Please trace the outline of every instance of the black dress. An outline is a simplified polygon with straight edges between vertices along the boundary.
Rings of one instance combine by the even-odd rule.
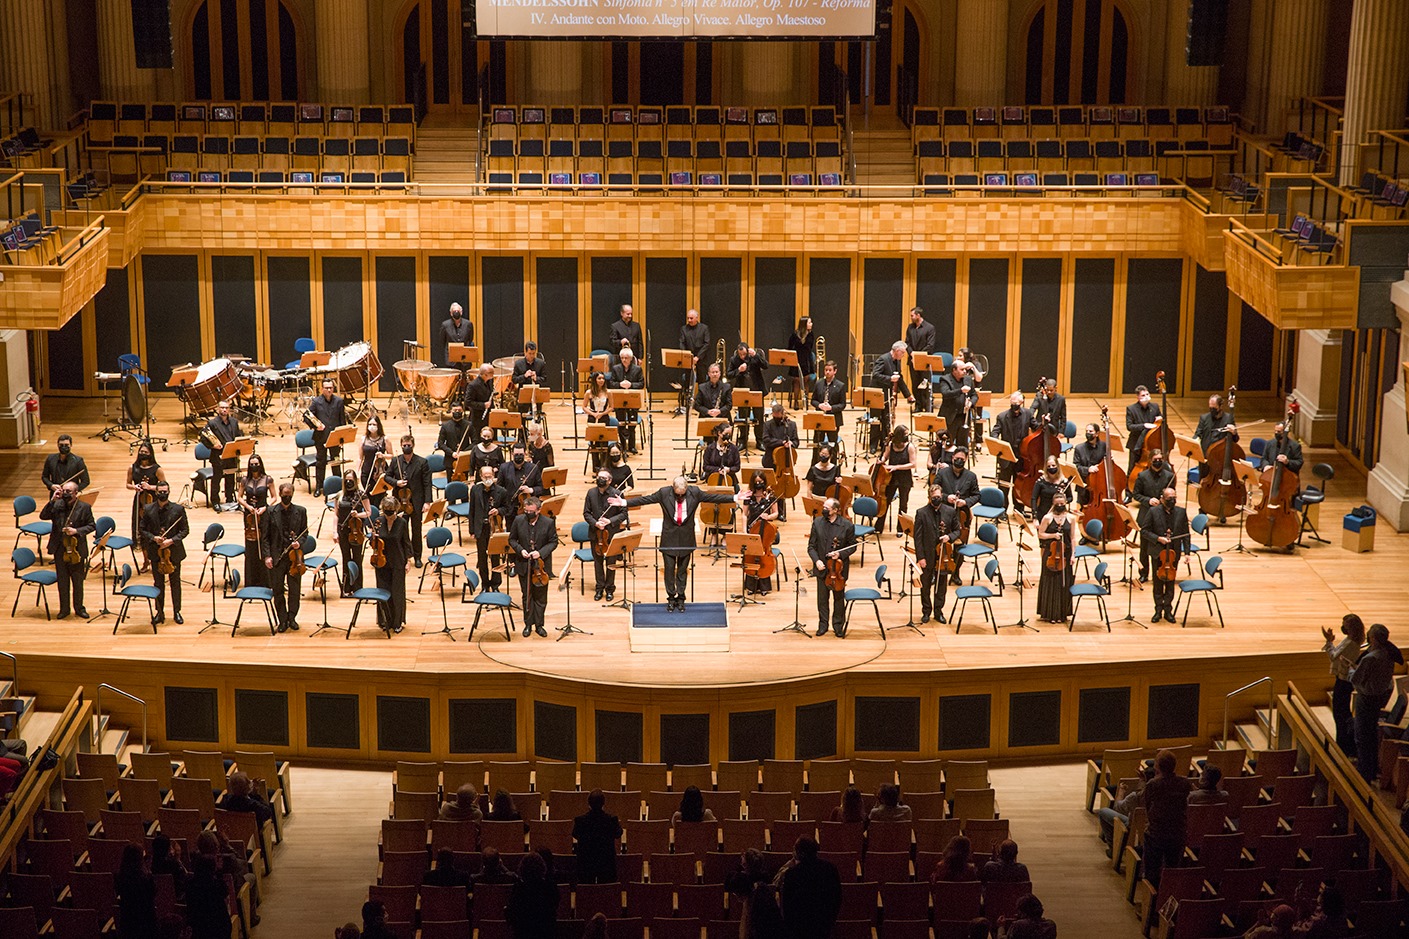
[[[1052,541],[1048,540],[1041,541],[1042,550],[1040,556],[1041,571],[1038,588],[1037,611],[1039,618],[1052,622],[1061,622],[1070,617],[1071,608],[1070,588],[1075,580],[1072,560],[1074,519],[1069,517],[1061,521],[1051,519],[1044,530],[1047,533],[1054,533],[1065,527],[1061,541],[1065,555],[1065,563],[1060,571],[1050,569],[1046,563],[1047,552]]]
[[[251,541],[246,538],[244,560],[244,585],[255,587],[269,586],[268,571],[263,562],[260,539]],[[247,476],[241,479],[240,483],[242,496],[246,504],[258,508],[266,508],[269,503],[269,488],[272,480],[267,474],[253,481]],[[263,514],[260,518],[260,525],[264,524],[268,516]]]
[[[140,490],[136,490],[133,495],[132,528],[131,538],[135,544],[140,544],[140,517],[146,506],[151,504],[154,498],[154,493],[145,493]],[[158,481],[159,465],[154,462],[147,466],[135,464],[131,467],[132,482],[136,484],[147,483],[153,485]],[[144,502],[144,494],[153,497]]]
[[[840,472],[840,468],[836,463],[832,463],[827,469],[823,469],[819,464],[814,463],[807,472],[805,479],[810,485],[810,493],[817,498],[825,497],[827,489],[837,482]]]

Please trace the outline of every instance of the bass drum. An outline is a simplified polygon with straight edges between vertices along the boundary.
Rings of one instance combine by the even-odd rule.
[[[194,381],[185,386],[185,397],[192,412],[197,414],[213,410],[221,401],[235,397],[244,388],[237,366],[227,358],[218,358],[198,366]]]
[[[361,341],[342,347],[331,356],[328,365],[318,370],[322,376],[330,376],[339,394],[348,395],[361,392],[379,380],[384,370],[369,342]]]

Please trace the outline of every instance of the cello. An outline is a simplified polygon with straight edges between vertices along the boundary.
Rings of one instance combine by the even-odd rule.
[[[1127,487],[1127,476],[1115,462],[1109,446],[1110,439],[1108,409],[1106,405],[1101,405],[1101,424],[1107,439],[1107,453],[1100,463],[1088,472],[1087,486],[1093,500],[1083,514],[1083,522],[1096,519],[1102,523],[1102,543],[1121,540],[1128,533],[1129,525],[1126,515],[1116,508],[1114,503]]]
[[[1048,456],[1061,454],[1061,444],[1055,430],[1040,426],[1024,437],[1020,446],[1018,455],[1021,459],[1022,469],[1016,476],[1013,483],[1014,491],[1022,504],[1029,507],[1032,505],[1035,485]],[[1046,387],[1047,380],[1045,376],[1039,379],[1036,393],[1039,397],[1043,395]]]
[[[800,484],[796,474],[795,451],[790,447],[785,445],[776,448],[772,451],[775,473],[775,486],[779,499],[790,500],[797,496],[800,489]]]
[[[1246,454],[1239,444],[1234,430],[1213,443],[1205,452],[1205,457],[1208,473],[1200,479],[1199,502],[1201,511],[1222,521],[1230,514],[1229,510],[1238,511],[1247,503],[1247,487],[1235,472],[1234,461],[1246,460]],[[1227,408],[1230,413],[1234,410],[1237,388],[1230,385],[1227,396]]]
[[[1141,442],[1141,456],[1131,468],[1128,478],[1133,483],[1149,466],[1153,449],[1160,449],[1167,457],[1175,452],[1175,441],[1173,432],[1166,422],[1167,408],[1167,388],[1164,370],[1159,370],[1156,377],[1156,388],[1160,395],[1160,414],[1154,421],[1155,427],[1147,431]]]
[[[1261,498],[1258,507],[1246,520],[1247,534],[1256,542],[1270,548],[1287,548],[1294,544],[1300,536],[1300,518],[1292,503],[1300,488],[1298,473],[1289,469],[1285,464],[1274,460],[1262,473],[1260,479]],[[1291,427],[1291,412],[1287,412],[1284,427]]]
[[[706,530],[715,530],[732,529],[734,525],[734,504],[702,503],[698,510],[699,517]],[[712,487],[735,487],[736,482],[731,472],[719,470],[710,474],[704,483]]]
[[[755,555],[749,551],[745,553],[742,564],[745,574],[761,581],[770,580],[776,571],[777,561],[772,548],[778,537],[778,532],[775,525],[763,517],[770,507],[778,501],[775,495],[770,495],[756,506],[757,518],[747,526],[747,533],[759,536],[762,546],[762,555]]]

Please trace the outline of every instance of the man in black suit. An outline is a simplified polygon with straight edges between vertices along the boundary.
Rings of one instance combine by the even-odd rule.
[[[1136,521],[1138,527],[1143,531],[1148,523],[1150,514],[1158,504],[1164,490],[1173,486],[1175,481],[1175,474],[1167,464],[1164,453],[1158,449],[1151,449],[1149,468],[1138,475],[1131,487],[1131,504],[1136,507],[1137,514]],[[1151,554],[1147,542],[1142,538],[1140,549],[1140,573],[1139,578],[1142,583],[1147,581]]]
[[[827,361],[823,368],[823,377],[815,382],[811,399],[813,407],[823,413],[833,415],[837,428],[830,432],[823,431],[817,434],[816,445],[834,446],[839,438],[846,401],[846,392],[845,385],[837,376],[837,364],[833,361]]]
[[[510,460],[502,463],[498,469],[497,476],[506,493],[507,516],[511,526],[512,520],[516,516],[519,497],[543,496],[545,490],[542,484],[542,467],[527,459],[525,446],[521,443],[516,443],[512,449]]]
[[[332,430],[348,423],[346,415],[344,399],[335,393],[333,379],[324,379],[321,386],[321,394],[310,401],[309,410],[315,420],[313,438],[316,456],[316,483],[320,494],[322,487],[330,454],[335,461],[340,455],[340,447],[326,448],[326,442]]]
[[[720,504],[734,502],[743,505],[742,496],[730,493],[708,493],[695,486],[690,486],[683,475],[675,478],[672,486],[659,488],[656,492],[627,499],[619,497],[609,499],[608,504],[617,507],[633,508],[652,504],[660,506],[663,514],[663,525],[658,546],[664,557],[663,564],[669,611],[684,612],[685,594],[692,554],[696,546],[695,515],[700,503]]]
[[[1177,505],[1177,494],[1173,488],[1166,488],[1161,494],[1159,502],[1149,510],[1146,523],[1141,532],[1143,545],[1150,556],[1155,559],[1158,566],[1158,554],[1167,547],[1171,547],[1180,554],[1188,553],[1190,544],[1188,516],[1186,510]],[[1173,606],[1177,577],[1169,580],[1160,580],[1157,570],[1153,583],[1153,596],[1155,607],[1153,622],[1159,622],[1162,616],[1167,622],[1174,623]]]
[[[231,405],[229,400],[222,400],[217,405],[216,414],[208,420],[203,438],[211,452],[210,462],[212,473],[208,500],[219,512],[224,504],[235,502],[234,493],[238,469],[236,460],[224,458],[222,454],[224,447],[238,437],[241,432],[237,420],[231,416]],[[224,496],[223,503],[216,503],[215,498],[217,491],[222,490],[222,479]]]
[[[87,571],[88,545],[87,536],[95,531],[96,526],[91,507],[78,499],[79,488],[76,481],[70,480],[57,489],[41,511],[40,518],[51,521],[52,525],[46,548],[54,562],[60,606],[58,617],[61,621],[70,615],[70,608],[79,618],[88,619],[88,614],[84,605],[83,584]],[[64,559],[66,534],[77,538],[78,561],[71,564]]]
[[[795,475],[797,470],[799,438],[796,423],[787,418],[784,406],[781,402],[775,402],[772,406],[770,419],[764,423],[759,430],[759,444],[763,452],[762,463],[765,468],[775,469],[775,451],[779,448],[787,447],[792,453]],[[779,500],[779,522],[785,522],[787,515],[787,500]]]
[[[447,482],[454,472],[456,461],[461,453],[467,453],[474,445],[477,432],[466,418],[463,406],[458,402],[452,404],[449,419],[441,422],[435,449],[442,453]]]
[[[818,844],[812,837],[804,836],[797,839],[794,850],[794,864],[783,874],[780,892],[780,904],[786,935],[791,939],[808,939],[830,936],[839,913],[842,897],[840,877],[836,867],[829,861],[820,858]]]
[[[933,371],[928,368],[916,370],[914,363],[915,353],[928,354],[933,353],[936,337],[936,331],[934,325],[926,321],[921,307],[915,306],[910,311],[910,325],[906,328],[905,341],[910,357],[910,378],[919,410],[928,412],[931,408],[931,395]]]
[[[470,440],[477,440],[482,429],[488,425],[488,419],[494,393],[493,368],[492,364],[486,363],[479,367],[476,376],[467,383],[463,396],[464,407],[469,419],[471,427]]]
[[[1160,406],[1152,402],[1150,393],[1146,385],[1138,385],[1135,390],[1137,397],[1136,402],[1126,407],[1125,418],[1128,435],[1126,446],[1128,453],[1127,473],[1142,459],[1145,437],[1154,428],[1156,419],[1161,417]]]
[[[586,492],[584,506],[584,518],[590,527],[593,538],[591,544],[596,582],[594,600],[600,601],[605,597],[609,603],[614,599],[616,587],[616,567],[613,559],[606,558],[598,549],[595,538],[599,531],[605,531],[612,536],[619,532],[626,520],[626,513],[612,508],[610,500],[621,495],[620,491],[611,486],[612,478],[610,472],[604,468],[597,473],[594,487]]]
[[[605,348],[611,353],[611,361],[613,365],[617,362],[622,350],[628,348],[635,350],[643,350],[641,325],[635,322],[632,304],[622,303],[619,310],[619,320],[611,324]]]
[[[1266,442],[1262,458],[1265,465],[1281,464],[1284,470],[1298,475],[1304,462],[1301,444],[1288,435],[1285,422],[1278,422],[1274,428],[1274,436]]]
[[[871,427],[870,450],[880,450],[891,431],[890,408],[898,406],[897,396],[903,397],[913,405],[915,400],[903,377],[902,366],[906,357],[907,347],[904,342],[895,342],[888,353],[878,356],[873,363],[870,375],[870,385],[884,389],[888,405],[873,415],[879,420]]]
[[[763,392],[766,386],[763,371],[768,366],[759,350],[751,349],[745,342],[740,342],[728,364],[728,374],[735,388]],[[754,428],[756,441],[762,448],[761,430],[762,414],[752,408],[741,407],[735,421],[741,426],[739,445],[747,450],[748,430],[751,423]]]
[[[537,343],[529,340],[524,347],[524,355],[515,361],[511,380],[516,389],[522,389],[524,385],[546,386],[547,375],[545,369],[549,366],[545,359],[539,355]],[[541,413],[536,410],[536,406],[525,400],[525,396],[520,392],[519,412],[523,415],[525,423],[529,420],[531,415],[536,419],[541,419]]]
[[[1067,412],[1065,398],[1057,393],[1055,379],[1047,379],[1036,398],[1032,409],[1031,424],[1032,429],[1044,430],[1059,436],[1065,434],[1067,422]]]
[[[956,359],[948,372],[940,376],[939,391],[941,398],[938,415],[946,420],[946,433],[959,445],[968,445],[967,409],[976,403],[978,393],[974,390],[972,378],[962,363]]]
[[[52,496],[65,482],[73,481],[76,485],[79,492],[89,487],[90,477],[84,459],[72,452],[72,437],[65,432],[57,437],[57,452],[46,457],[40,480]]]
[[[308,534],[308,522],[306,508],[293,503],[293,485],[285,481],[279,487],[279,502],[268,509],[262,530],[265,540],[264,555],[266,568],[271,571],[270,584],[273,590],[273,600],[278,632],[296,631],[300,628],[296,620],[300,608],[301,590],[301,577],[292,576],[289,554],[290,547]]]
[[[459,343],[469,346],[474,345],[474,326],[463,314],[463,309],[460,303],[454,301],[449,308],[449,318],[441,322],[439,334],[440,358],[448,367],[463,367],[463,363],[453,363],[449,361],[449,343]]]
[[[851,549],[857,544],[854,523],[840,513],[840,502],[834,498],[827,498],[823,505],[823,512],[818,514],[811,527],[807,550],[815,569],[818,617],[817,637],[825,635],[830,625],[838,638],[845,638],[845,590],[833,590],[826,585],[827,561],[834,553],[841,558],[843,565],[843,579],[849,575]]]
[[[424,506],[432,501],[432,481],[428,461],[414,452],[414,438],[408,434],[401,437],[401,454],[388,463],[386,474],[394,490],[404,487],[409,489],[411,505],[409,517],[412,556],[416,567],[421,567],[422,540],[421,535]]]
[[[686,312],[686,323],[681,326],[677,348],[691,352],[693,363],[693,372],[685,372],[681,378],[682,400],[688,394],[691,387],[703,382],[710,359],[712,342],[708,325],[703,323],[698,310],[692,308]]]
[[[480,577],[481,591],[497,591],[501,581],[499,573],[493,570],[491,557],[488,551],[493,519],[504,515],[508,494],[498,483],[495,476],[496,469],[486,464],[479,467],[479,480],[470,490],[469,511],[468,520],[476,543],[477,557],[477,567]]]
[[[955,551],[961,535],[958,514],[953,505],[949,503],[943,487],[937,484],[930,487],[928,504],[920,508],[914,516],[914,538],[916,563],[921,569],[921,589],[922,623],[929,622],[932,608],[936,622],[947,623],[943,610],[946,599],[949,574],[938,567],[938,552],[941,544],[952,543]]]
[[[611,369],[608,381],[608,388],[614,390],[637,390],[645,388],[644,370],[636,361],[634,347],[627,346],[621,349],[618,361]],[[632,454],[637,452],[636,432],[638,419],[638,410],[633,408],[617,408],[614,412],[619,425],[619,435],[622,443]]]
[[[1072,462],[1083,481],[1088,481],[1091,471],[1105,460],[1109,452],[1107,443],[1099,439],[1099,429],[1095,423],[1086,425],[1084,441],[1072,448]],[[1093,501],[1093,495],[1088,487],[1077,487],[1078,502],[1080,506],[1085,507]],[[1103,492],[1100,497],[1105,497]]]
[[[141,519],[141,536],[151,562],[151,570],[158,593],[153,626],[164,622],[165,600],[168,588],[171,596],[174,620],[178,624],[182,624],[181,605],[182,592],[181,565],[186,555],[183,541],[189,534],[189,524],[185,508],[178,502],[170,502],[170,487],[168,481],[162,480],[157,483],[154,502],[144,510]],[[159,550],[168,547],[173,569],[170,574],[163,574],[160,569]]]
[[[708,380],[698,386],[693,403],[702,431],[712,431],[714,426],[720,423],[730,423],[732,411],[732,389],[728,383],[722,379],[720,366],[716,363],[710,363],[707,374]]]
[[[623,830],[616,816],[604,811],[605,797],[601,789],[593,789],[588,796],[588,811],[574,819],[573,839],[576,843],[576,875],[579,883],[616,883],[616,841],[621,837]]]
[[[998,481],[1007,484],[1007,488],[1011,489],[1014,478],[1022,469],[1021,445],[1032,423],[1032,411],[1024,406],[1024,397],[1021,392],[1014,391],[1010,396],[1008,409],[997,414],[993,419],[993,436],[1008,443],[1012,449],[1017,460],[1011,461],[999,459],[996,477]],[[1013,504],[1018,504],[1021,500],[1014,497]]]
[[[521,588],[524,623],[522,634],[525,638],[535,631],[539,637],[546,637],[545,621],[549,584],[533,584],[532,573],[540,560],[544,570],[552,577],[552,554],[557,544],[557,529],[552,517],[541,514],[541,504],[538,496],[531,496],[525,501],[524,512],[516,517],[510,529],[510,548],[519,559],[518,572]]]

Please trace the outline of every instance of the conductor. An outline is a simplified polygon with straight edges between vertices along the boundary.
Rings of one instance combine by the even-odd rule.
[[[724,504],[732,501],[742,505],[742,497],[728,492],[711,493],[690,485],[682,474],[674,479],[672,486],[663,487],[652,493],[627,499],[619,496],[608,499],[608,504],[616,507],[635,508],[646,505],[660,505],[663,515],[663,524],[658,547],[664,557],[664,575],[668,599],[667,610],[673,612],[685,612],[685,594],[692,554],[696,547],[695,518],[698,506],[703,503]]]

